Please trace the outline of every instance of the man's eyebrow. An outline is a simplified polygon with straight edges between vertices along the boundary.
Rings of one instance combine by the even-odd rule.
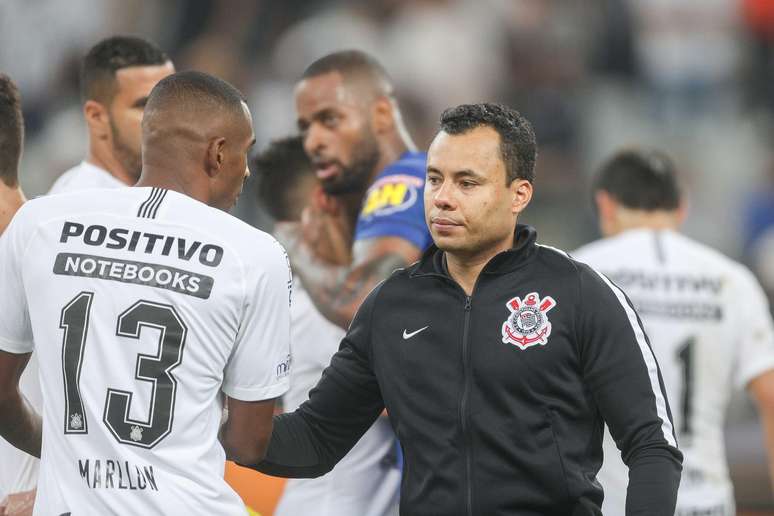
[[[132,105],[133,108],[144,108],[147,103],[148,99],[148,96],[145,96],[138,98]]]
[[[329,107],[324,107],[312,114],[312,119],[314,120],[318,120],[326,116],[333,114],[335,114],[335,112],[334,108],[327,106]]]
[[[462,170],[457,170],[452,174],[455,179],[459,179],[470,178],[475,179],[479,181],[485,181],[487,177],[473,170],[468,168],[463,168]]]

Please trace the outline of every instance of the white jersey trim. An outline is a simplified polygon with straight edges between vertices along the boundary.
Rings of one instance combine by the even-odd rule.
[[[289,389],[289,381],[286,379],[273,385],[254,388],[234,387],[224,383],[221,390],[227,395],[232,398],[243,401],[260,401],[277,398],[283,395]]]
[[[34,349],[34,345],[32,341],[14,341],[0,335],[0,350],[15,354],[23,354],[30,353]]]
[[[661,390],[658,375],[658,369],[657,362],[653,353],[645,338],[644,331],[640,324],[636,314],[627,301],[622,291],[611,282],[600,272],[589,266],[608,286],[613,292],[626,313],[640,349],[644,361],[648,370],[648,374],[652,389],[656,402],[657,413],[662,422],[662,431],[667,442],[671,445],[677,448],[677,444],[673,427],[666,408],[666,401]]]

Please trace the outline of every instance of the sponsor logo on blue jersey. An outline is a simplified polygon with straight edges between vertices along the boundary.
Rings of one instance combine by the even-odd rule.
[[[366,195],[366,199],[361,212],[361,218],[366,219],[373,217],[384,216],[406,210],[416,204],[425,181],[412,175],[400,174],[386,176],[379,180],[370,187]]]

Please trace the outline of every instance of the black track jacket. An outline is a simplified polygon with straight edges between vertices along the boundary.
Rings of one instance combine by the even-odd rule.
[[[484,268],[470,297],[446,272],[443,252],[432,246],[415,265],[397,271],[370,293],[358,312],[332,361],[307,401],[293,413],[277,416],[266,460],[250,467],[277,476],[312,477],[326,473],[343,457],[386,407],[405,456],[401,495],[402,516],[598,515],[603,493],[595,477],[602,460],[603,425],[606,421],[630,470],[627,515],[673,516],[683,457],[676,446],[669,409],[659,371],[637,315],[622,292],[600,274],[555,249],[537,245],[535,229],[519,225],[514,248],[495,256]]]

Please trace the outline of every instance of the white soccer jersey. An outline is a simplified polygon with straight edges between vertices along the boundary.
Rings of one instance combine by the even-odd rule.
[[[327,475],[314,479],[289,479],[275,512],[275,516],[295,516],[304,515],[327,516],[397,516],[398,510],[401,473],[394,461],[396,449],[395,435],[388,420],[380,417],[343,459]],[[299,280],[295,280],[293,290],[293,303],[291,309],[291,340],[292,372],[290,378],[290,387],[283,399],[286,411],[293,411],[308,398],[308,393],[320,379],[323,369],[329,365],[332,355],[336,352],[345,333],[342,329],[328,321],[316,308]]]
[[[0,349],[20,354],[36,350],[43,396],[43,446],[35,514],[202,514],[245,514],[245,506],[223,478],[225,457],[217,438],[222,409],[221,390],[235,399],[251,401],[275,398],[286,392],[289,354],[289,270],[286,255],[276,240],[227,214],[178,193],[158,188],[130,188],[113,190],[95,190],[37,198],[24,205],[0,240]]]
[[[78,165],[64,172],[55,182],[49,191],[49,194],[54,194],[77,191],[95,188],[116,188],[128,186],[116,178],[107,171],[87,161],[83,161]]]
[[[767,301],[758,283],[747,269],[717,252],[676,232],[638,229],[592,243],[571,254],[577,259],[588,263],[608,276],[627,293],[641,317],[660,366],[684,460],[682,478],[678,496],[676,515],[703,514],[734,515],[733,493],[724,453],[723,426],[728,400],[734,387],[745,387],[752,379],[774,367],[774,334]],[[606,431],[604,465],[598,476],[605,490],[603,511],[606,516],[624,516],[628,472],[610,435]]]

